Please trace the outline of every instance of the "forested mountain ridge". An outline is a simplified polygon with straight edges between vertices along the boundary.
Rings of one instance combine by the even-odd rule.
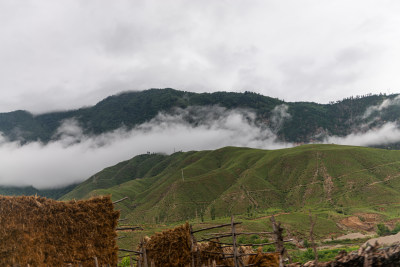
[[[171,113],[178,108],[183,109],[191,107],[219,106],[228,110],[239,109],[246,109],[256,113],[256,122],[261,127],[271,128],[281,141],[294,142],[312,142],[320,139],[329,134],[331,135],[344,136],[361,127],[368,128],[376,127],[388,121],[396,121],[400,116],[400,105],[392,105],[386,109],[374,109],[375,114],[365,117],[366,113],[371,106],[378,106],[387,101],[395,101],[397,95],[371,95],[346,99],[328,104],[319,104],[311,102],[289,102],[249,92],[241,93],[226,92],[206,93],[195,93],[168,89],[151,89],[143,91],[127,92],[108,97],[91,107],[61,112],[53,112],[36,115],[21,110],[7,113],[0,113],[0,132],[10,140],[18,140],[23,142],[38,141],[47,142],[57,137],[55,135],[58,128],[66,119],[75,119],[83,129],[85,134],[100,134],[123,127],[130,129],[154,118],[161,112]],[[284,122],[277,125],[273,117],[280,112],[284,112]],[[197,122],[189,119],[189,123],[195,124]]]
[[[25,186],[21,187],[15,186],[0,186],[0,195],[16,196],[23,195],[39,195],[45,197],[54,199],[58,199],[72,190],[76,187],[76,183],[71,185],[59,188],[49,189],[38,189],[31,186]]]

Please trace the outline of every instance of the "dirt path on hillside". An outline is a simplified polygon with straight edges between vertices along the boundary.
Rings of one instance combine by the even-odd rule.
[[[291,213],[289,212],[282,212],[280,213],[279,213],[271,215],[260,217],[252,219],[250,220],[255,220],[264,219],[271,218],[272,216],[276,217],[280,215],[286,215]]]
[[[366,168],[356,171],[343,174],[336,177],[330,177],[330,181],[333,185],[333,180],[335,179],[339,179],[346,176],[356,173],[362,172],[375,169],[376,168],[383,166],[391,165],[393,164],[400,163],[400,161],[394,161],[396,162],[392,162],[383,164],[376,165],[372,167],[368,168]],[[388,176],[382,181],[376,181],[366,185],[364,186],[371,186],[376,184],[383,183],[389,181],[394,178],[400,177],[400,173],[399,175],[392,176]],[[324,181],[314,181],[314,180],[310,183],[302,185],[304,184],[302,184],[294,186],[290,191],[297,187],[306,187],[310,185],[320,183],[320,184],[324,184]],[[346,192],[346,194],[350,192],[356,190],[354,189],[348,189]],[[317,164],[317,168],[318,170],[318,166]]]
[[[394,164],[399,163],[400,163],[400,161],[396,161],[392,162],[383,164],[376,165],[372,167],[368,168],[365,168],[357,171],[351,172],[344,174],[341,175],[335,178],[339,178],[355,173],[362,172],[367,170],[371,170],[381,166],[385,166]]]
[[[357,239],[361,239],[369,237],[373,237],[375,234],[376,233],[367,234],[363,234],[359,232],[355,233],[352,233],[341,236],[335,239],[338,240],[344,240],[348,239],[352,240]],[[331,239],[327,239],[328,241]]]

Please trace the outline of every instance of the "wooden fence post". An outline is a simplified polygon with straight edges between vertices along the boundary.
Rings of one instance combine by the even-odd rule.
[[[147,254],[145,244],[146,244],[143,238],[141,238],[140,245],[140,252],[137,266],[140,267],[148,267],[147,258]]]
[[[236,234],[234,221],[233,214],[231,217],[231,225],[232,233],[233,245],[233,249],[234,265],[235,267],[239,267],[238,262],[238,253],[236,243]]]
[[[143,254],[140,254],[138,257],[137,263],[137,267],[142,267],[142,258]],[[132,256],[130,259],[131,261],[132,262]],[[142,252],[142,248],[140,251]],[[132,265],[133,263],[130,264]]]
[[[142,253],[143,257],[143,267],[148,267],[147,256],[147,252],[145,247],[143,247],[143,255]]]
[[[140,250],[138,250],[142,253],[139,254],[138,260],[137,267],[142,267],[143,259],[143,238],[141,238],[139,245],[140,246]]]
[[[286,253],[284,245],[283,238],[282,234],[283,230],[280,225],[281,225],[280,222],[277,224],[273,215],[270,220],[271,220],[273,229],[275,242],[276,244],[276,252],[278,252],[280,253],[280,257],[279,266],[281,267],[285,266],[283,264],[283,258]]]
[[[99,267],[97,258],[95,255],[94,259],[95,267]]]
[[[311,227],[310,228],[310,240],[313,248],[314,256],[315,254],[315,259],[314,263],[317,267],[318,263],[318,254],[316,246],[314,239],[314,234],[313,232],[316,221],[317,216],[316,215],[314,220],[311,213],[311,210],[309,210],[309,215]]]
[[[194,237],[193,232],[192,225],[190,225],[190,229],[191,243],[191,267],[195,267],[194,251]]]

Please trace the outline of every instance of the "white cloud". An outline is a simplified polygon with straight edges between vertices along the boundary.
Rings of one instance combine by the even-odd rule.
[[[276,134],[282,127],[284,122],[291,118],[291,114],[288,113],[288,109],[289,109],[288,105],[284,104],[282,104],[274,107],[274,108],[272,111],[272,115],[270,119],[271,121],[271,127],[274,131]]]
[[[361,118],[365,119],[369,117],[374,113],[376,112],[380,112],[386,109],[391,106],[400,104],[400,95],[399,95],[392,99],[387,99],[383,100],[381,104],[368,107]]]
[[[342,145],[368,146],[389,144],[393,143],[400,142],[400,130],[398,127],[397,123],[393,122],[389,122],[378,128],[372,129],[365,132],[352,133],[344,137],[332,136],[329,137],[324,140],[324,143],[332,143]]]
[[[184,109],[177,108],[170,113],[160,113],[153,119],[130,130],[122,128],[96,136],[86,136],[75,119],[66,120],[59,128],[54,136],[55,140],[45,144],[38,142],[33,142],[25,144],[10,141],[0,133],[0,161],[3,165],[0,169],[0,185],[32,185],[38,188],[58,187],[82,181],[104,168],[110,166],[139,154],[149,152],[160,152],[169,154],[175,151],[203,150],[220,148],[226,146],[237,146],[267,149],[276,149],[294,146],[290,143],[282,143],[277,140],[276,131],[257,124],[255,114],[250,111],[241,109],[231,110],[215,106],[213,107],[191,107]],[[362,146],[381,145],[400,142],[400,131],[396,122],[389,122],[378,128],[371,129],[365,132],[352,133],[344,137],[329,136],[322,142],[346,145],[357,145]],[[287,106],[281,105],[273,110],[271,117],[272,128],[281,126],[287,119],[291,119]]]
[[[195,150],[214,149],[226,146],[244,146],[271,149],[291,146],[291,144],[277,142],[276,137],[269,129],[262,129],[254,124],[254,114],[248,111],[240,110],[229,111],[225,109],[216,107],[204,108],[193,108],[186,110],[176,110],[173,115],[161,114],[149,122],[142,124],[130,131],[123,128],[97,136],[85,136],[75,120],[66,120],[57,131],[57,136],[61,139],[45,144],[34,142],[22,145],[17,142],[10,142],[0,135],[0,160],[2,164],[0,171],[0,185],[32,185],[38,188],[56,187],[82,181],[97,172],[106,167],[148,151],[155,152],[171,153],[175,150]],[[199,116],[204,114],[207,119],[196,126],[187,123],[187,116]]]

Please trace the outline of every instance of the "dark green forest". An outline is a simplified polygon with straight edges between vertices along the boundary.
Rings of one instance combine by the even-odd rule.
[[[320,104],[312,102],[287,102],[277,99],[250,92],[239,93],[227,92],[203,93],[194,93],[165,88],[167,89],[151,89],[143,91],[126,92],[108,97],[93,106],[79,109],[60,112],[52,112],[36,115],[32,114],[27,111],[20,110],[7,113],[0,113],[0,130],[10,141],[17,140],[22,142],[39,141],[46,143],[57,137],[55,135],[57,129],[64,120],[73,118],[77,120],[86,134],[99,134],[117,129],[123,126],[129,129],[152,119],[160,112],[171,113],[177,108],[186,108],[196,106],[219,106],[230,110],[239,108],[253,111],[257,116],[256,123],[261,127],[273,127],[271,120],[274,108],[283,104],[287,105],[290,116],[276,132],[278,138],[282,141],[305,143],[312,142],[322,138],[327,135],[345,136],[361,125],[367,124],[371,127],[375,127],[387,121],[396,121],[400,116],[400,105],[394,105],[377,114],[379,118],[370,123],[370,118],[364,119],[362,116],[368,107],[378,105],[386,99],[393,99],[398,95],[371,95],[351,97],[327,104]],[[188,120],[189,123],[196,124],[196,121]]]
[[[19,195],[38,195],[49,198],[56,199],[57,199],[66,194],[72,190],[78,185],[74,184],[72,185],[71,185],[59,188],[51,189],[42,189],[44,190],[37,189],[31,186],[20,187],[14,186],[0,186],[0,195],[18,196]]]

